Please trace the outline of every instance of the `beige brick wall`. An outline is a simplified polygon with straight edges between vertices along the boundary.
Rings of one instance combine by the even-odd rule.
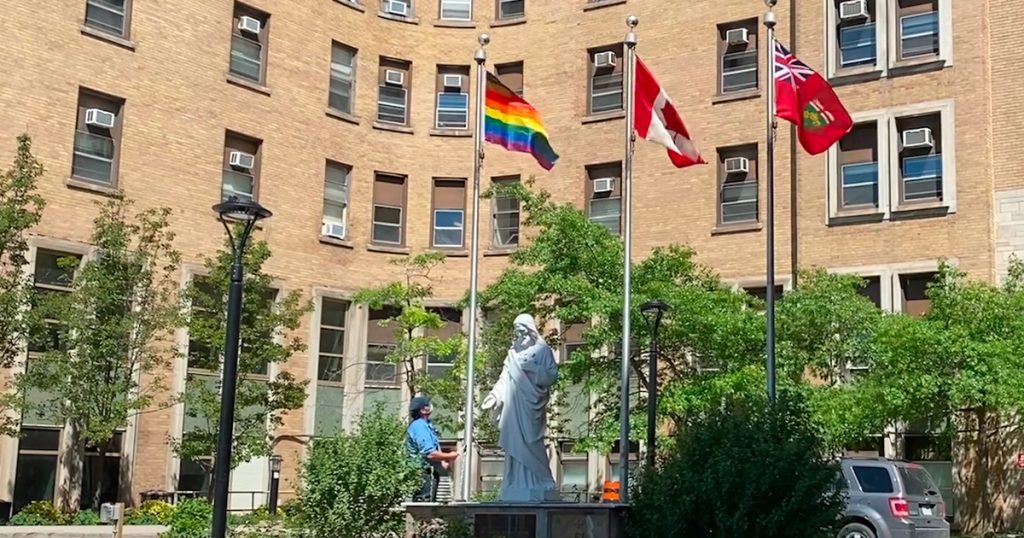
[[[739,0],[688,3],[685,9],[667,1],[635,0],[584,12],[584,0],[528,1],[526,23],[492,28],[492,1],[476,0],[475,28],[437,28],[435,1],[417,1],[418,25],[379,18],[374,0],[364,12],[332,0],[250,0],[248,4],[271,13],[267,96],[226,82],[232,1],[186,0],[173,4],[135,1],[131,33],[134,51],[82,34],[84,3],[68,0],[40,10],[29,4],[10,5],[1,21],[0,70],[6,78],[1,86],[0,161],[9,162],[16,134],[28,131],[48,171],[40,188],[50,203],[37,234],[85,241],[99,195],[68,188],[77,91],[82,86],[125,98],[120,184],[143,207],[167,205],[176,210],[172,220],[187,262],[196,262],[219,247],[223,232],[210,207],[219,200],[221,155],[225,128],[263,139],[260,201],[276,213],[261,232],[276,253],[266,268],[288,287],[309,294],[314,287],[352,290],[396,276],[389,255],[367,251],[373,171],[409,174],[408,244],[414,252],[428,247],[431,176],[471,176],[472,138],[432,137],[435,65],[471,65],[478,33],[490,32],[489,63],[524,61],[526,98],[541,111],[561,161],[547,174],[527,156],[488,146],[483,176],[532,175],[559,200],[583,204],[585,165],[622,158],[624,120],[586,123],[586,48],[621,41],[629,13],[640,17],[638,52],[674,100],[707,160],[714,160],[716,147],[757,142],[764,179],[764,96],[715,105],[716,24],[763,15],[762,2]],[[956,101],[958,212],[947,217],[843,226],[826,225],[825,159],[798,152],[792,163],[789,124],[780,124],[777,157],[777,272],[791,273],[792,213],[796,214],[799,264],[848,267],[926,261],[949,255],[977,277],[994,277],[993,186],[1019,189],[1024,170],[1011,156],[1020,149],[1019,129],[1024,117],[1010,89],[1023,68],[1011,45],[1015,0],[985,0],[986,10],[954,5],[954,66],[940,71],[843,86],[837,90],[851,112],[950,98]],[[758,278],[764,274],[764,230],[714,236],[717,179],[713,165],[677,170],[670,166],[662,148],[638,140],[634,176],[634,254],[639,257],[660,245],[685,242],[698,250],[700,260],[730,278]],[[374,129],[377,66],[381,54],[412,61],[411,135]],[[319,243],[324,160],[328,158],[353,165],[349,227],[354,249]],[[823,71],[824,3],[793,0],[779,6],[779,36],[809,65]],[[145,415],[138,437],[135,491],[169,488],[171,461],[166,444],[171,410]],[[359,48],[354,125],[325,115],[331,39]],[[458,299],[468,285],[469,258],[453,257],[435,285],[439,298]],[[487,256],[480,265],[483,284],[495,279],[506,259]],[[283,434],[305,434],[305,417],[301,411],[288,416]],[[285,368],[305,378],[308,355],[292,359]],[[796,165],[796,209],[791,208],[791,167]],[[790,5],[798,14],[795,40],[791,38]],[[485,209],[482,235],[486,244],[491,234]],[[295,476],[291,457],[284,478]],[[761,182],[761,215],[766,210]],[[308,323],[298,334],[310,335]]]

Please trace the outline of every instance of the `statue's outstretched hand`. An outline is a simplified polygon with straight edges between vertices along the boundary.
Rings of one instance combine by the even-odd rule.
[[[493,394],[489,394],[483,401],[481,406],[483,410],[488,410],[493,408],[497,405],[497,400]]]

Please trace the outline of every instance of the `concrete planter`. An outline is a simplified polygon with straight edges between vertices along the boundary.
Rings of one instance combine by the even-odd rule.
[[[112,538],[115,529],[111,526],[98,526],[0,526],[0,538]],[[167,530],[167,526],[131,525],[124,527],[123,535],[127,538],[157,538],[159,534]]]

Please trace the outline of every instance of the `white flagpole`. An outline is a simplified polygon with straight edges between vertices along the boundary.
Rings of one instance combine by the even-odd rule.
[[[770,402],[774,402],[776,397],[775,292],[774,199],[775,177],[775,140],[777,125],[775,114],[775,37],[776,18],[773,8],[778,0],[765,0],[768,10],[764,17],[764,25],[767,30],[767,68],[766,95],[767,99],[766,112],[766,144],[767,158],[766,173],[767,177],[766,190],[767,194],[766,207],[766,360],[767,391]]]
[[[629,406],[629,384],[631,345],[631,287],[632,213],[631,209],[632,189],[632,159],[634,146],[635,50],[637,39],[634,29],[638,23],[637,17],[629,16],[626,23],[629,28],[624,41],[625,51],[624,79],[626,140],[623,167],[622,195],[623,199],[624,274],[623,283],[624,289],[623,308],[620,385],[620,427],[619,464],[620,502],[624,504],[628,502],[630,413]]]
[[[486,79],[486,53],[484,48],[490,41],[488,34],[481,34],[478,40],[480,45],[475,54],[477,69],[474,148],[473,193],[473,218],[471,234],[470,303],[469,307],[468,342],[468,360],[466,374],[465,413],[465,427],[463,441],[462,484],[460,500],[467,501],[471,498],[473,478],[473,474],[475,393],[475,367],[478,333],[477,325],[478,317],[477,297],[479,264],[480,179],[482,163],[484,156],[484,102]]]

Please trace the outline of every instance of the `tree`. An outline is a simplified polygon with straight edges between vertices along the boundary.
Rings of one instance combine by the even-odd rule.
[[[36,193],[37,180],[44,172],[44,167],[32,154],[30,136],[23,134],[17,138],[17,151],[12,166],[0,176],[0,368],[10,368],[22,352],[25,335],[29,332],[31,295],[32,291],[31,280],[22,268],[27,264],[26,255],[28,248],[25,234],[40,221],[45,200]],[[15,402],[10,401],[10,394],[0,394],[0,435],[17,435],[17,419],[10,414]]]
[[[234,428],[232,435],[232,468],[253,458],[271,455],[273,431],[283,424],[283,416],[289,411],[300,408],[305,402],[307,380],[300,380],[283,368],[273,375],[272,368],[306,349],[304,339],[290,333],[298,329],[303,316],[313,308],[297,289],[280,295],[274,286],[273,278],[262,270],[272,253],[265,241],[255,240],[246,248],[243,261],[245,267]],[[212,495],[212,473],[216,464],[216,450],[219,428],[221,372],[226,327],[227,303],[232,253],[230,242],[214,256],[205,260],[206,276],[195,279],[184,290],[184,299],[190,310],[186,325],[189,335],[188,363],[190,372],[187,377],[185,391],[177,396],[185,411],[185,424],[181,438],[171,440],[173,448],[181,459],[199,464],[206,474],[205,487]]]
[[[35,337],[59,344],[32,358],[25,371],[14,379],[23,412],[37,412],[66,425],[72,452],[64,458],[71,478],[60,500],[65,511],[77,510],[79,503],[98,508],[104,489],[104,457],[92,458],[94,486],[85,503],[80,503],[83,459],[87,446],[105,454],[113,451],[116,432],[127,427],[131,417],[150,407],[161,388],[168,363],[167,345],[179,318],[172,276],[179,263],[179,253],[173,248],[174,234],[168,230],[169,208],[147,209],[133,213],[131,201],[119,196],[100,205],[91,236],[94,254],[86,257],[74,278],[70,294],[49,294],[40,300],[38,309],[49,321],[47,330],[35,332]],[[77,267],[78,258],[60,261]],[[45,399],[26,397],[32,393],[48,395]]]

